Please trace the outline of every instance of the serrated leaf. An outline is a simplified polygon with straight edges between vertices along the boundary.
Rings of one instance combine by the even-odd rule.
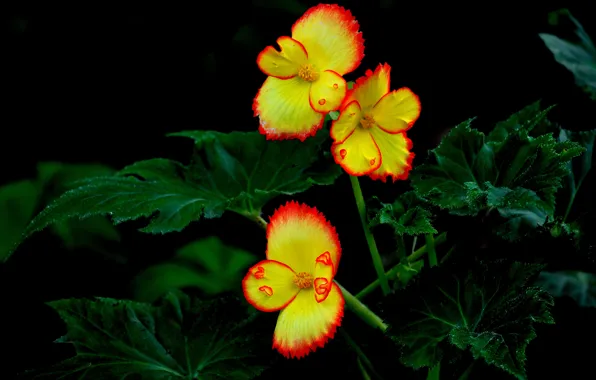
[[[542,271],[536,282],[536,286],[540,286],[556,297],[568,296],[572,298],[582,307],[596,307],[596,275],[589,273],[578,271],[568,271],[552,272]]]
[[[252,218],[259,216],[264,203],[281,194],[294,194],[307,190],[312,186],[332,184],[341,173],[339,165],[332,164],[328,154],[321,152],[321,146],[328,136],[322,132],[304,142],[294,141],[268,141],[257,132],[252,133],[234,132],[229,134],[207,131],[187,131],[173,134],[171,136],[185,136],[195,140],[197,152],[192,163],[187,167],[176,161],[160,158],[137,162],[120,171],[119,176],[95,178],[78,182],[79,187],[65,193],[45,209],[33,220],[24,233],[23,238],[52,224],[76,218],[82,219],[97,215],[110,215],[115,224],[144,217],[150,218],[149,224],[140,230],[149,233],[165,233],[183,230],[188,224],[201,218],[217,218],[227,209]]]
[[[366,207],[369,211],[369,226],[373,227],[384,224],[392,227],[397,235],[412,235],[412,236],[431,233],[436,235],[437,231],[433,227],[431,223],[432,213],[423,207],[423,202],[417,198],[414,192],[407,192],[400,195],[392,204],[379,202],[381,206],[376,208]]]
[[[553,53],[555,60],[573,73],[577,85],[581,87],[590,95],[593,100],[596,100],[596,48],[580,23],[567,11],[565,13],[576,27],[575,32],[580,42],[576,43],[567,41],[551,34],[543,33],[539,35],[547,47]]]
[[[179,293],[169,293],[155,305],[129,301],[101,298],[93,299],[68,299],[50,302],[50,306],[55,309],[66,324],[67,334],[56,342],[74,344],[77,355],[43,374],[31,374],[32,378],[89,379],[126,378],[133,376],[150,380],[161,380],[179,378],[212,380],[225,378],[242,380],[256,378],[267,365],[267,355],[260,359],[259,354],[263,349],[269,351],[270,344],[254,330],[254,313],[246,315],[247,311],[237,299],[220,298],[212,301],[201,301]]]
[[[40,194],[39,188],[35,182],[30,180],[17,181],[0,187],[0,262],[5,261],[9,256],[13,247],[20,239],[22,233],[33,216],[37,206]]]
[[[535,104],[525,108],[497,126],[488,136],[477,130],[471,128],[471,119],[455,127],[431,153],[429,160],[424,164],[414,169],[411,175],[412,185],[418,195],[438,207],[449,210],[452,214],[475,216],[493,207],[486,202],[490,188],[498,188],[513,195],[528,194],[535,194],[541,202],[526,202],[529,214],[537,214],[542,221],[542,214],[550,215],[554,212],[555,194],[562,184],[562,178],[568,174],[568,165],[571,159],[581,154],[584,148],[570,141],[557,141],[550,133],[536,136],[530,135],[534,129],[548,122],[545,119],[547,110],[534,112],[538,106]],[[519,210],[498,210],[504,216],[518,217],[526,211]],[[511,239],[524,235],[521,230],[514,230],[503,235]],[[517,223],[510,223],[509,227],[515,227]]]
[[[527,285],[535,279],[542,265],[500,262],[477,264],[472,268],[445,265],[422,270],[418,277],[404,290],[398,292],[382,301],[383,315],[392,328],[389,333],[394,340],[403,345],[401,362],[413,368],[434,367],[454,346],[462,350],[469,350],[475,359],[481,359],[519,378],[526,378],[525,367],[525,350],[530,341],[535,338],[534,323],[554,323],[549,310],[553,303],[549,293]]]
[[[172,259],[148,268],[137,276],[134,282],[134,289],[135,299],[140,301],[151,302],[160,297],[168,291],[188,287],[196,287],[211,295],[236,290],[250,264],[256,262],[256,257],[250,253],[241,249],[225,245],[216,237],[209,237],[191,243],[180,249]]]

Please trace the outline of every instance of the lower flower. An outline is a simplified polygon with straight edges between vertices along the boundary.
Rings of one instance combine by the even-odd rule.
[[[341,290],[333,281],[341,255],[341,248],[335,229],[316,208],[293,202],[289,202],[274,212],[267,229],[267,258],[250,268],[242,283],[244,294],[248,302],[260,311],[269,312],[281,311],[278,318],[273,339],[273,347],[287,358],[300,358],[325,345],[328,340],[334,337],[337,327],[341,325],[344,308],[344,300]]]

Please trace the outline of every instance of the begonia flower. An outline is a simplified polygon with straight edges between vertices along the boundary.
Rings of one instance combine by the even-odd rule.
[[[280,51],[271,46],[266,47],[258,56],[257,63],[262,72],[268,76],[253,101],[254,116],[260,119],[259,131],[270,140],[299,139],[303,142],[307,137],[314,136],[323,125],[326,114],[339,108],[346,94],[347,88],[343,75],[351,72],[358,67],[364,55],[364,41],[360,32],[358,23],[349,11],[338,5],[320,4],[309,9],[292,27],[292,37],[284,36],[277,39]]]
[[[280,311],[273,337],[273,348],[288,358],[300,358],[325,345],[328,340],[334,337],[337,328],[341,323],[344,311],[344,300],[341,290],[333,280],[336,273],[341,255],[341,247],[335,229],[316,208],[290,201],[275,211],[267,228],[267,240],[266,259],[251,267],[242,282],[243,292],[248,302],[260,311],[269,312]]]
[[[414,155],[411,151],[412,143],[405,132],[412,127],[422,111],[419,97],[408,88],[404,87],[390,92],[390,66],[386,64],[379,64],[375,71],[367,70],[366,75],[358,79],[353,88],[349,90],[342,104],[338,118],[332,123],[330,134],[334,141],[332,145],[332,154],[336,162],[349,174],[355,176],[367,175],[374,180],[379,179],[385,182],[389,175],[393,181],[407,179]]]

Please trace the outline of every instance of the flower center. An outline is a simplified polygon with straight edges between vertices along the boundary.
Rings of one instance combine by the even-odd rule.
[[[305,272],[300,272],[295,275],[293,281],[300,289],[304,289],[307,288],[312,287],[313,283],[313,278],[309,273]]]
[[[367,114],[365,114],[365,115],[360,121],[361,126],[365,129],[369,129],[375,124],[375,120],[374,119],[371,115]]]
[[[312,64],[304,64],[299,67],[298,74],[298,76],[305,81],[309,82],[313,82],[317,80],[319,76],[319,73],[317,72]]]

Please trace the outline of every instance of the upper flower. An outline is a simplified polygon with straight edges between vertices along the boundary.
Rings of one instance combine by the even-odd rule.
[[[326,114],[339,108],[346,94],[346,83],[342,76],[355,70],[359,65],[363,57],[364,46],[358,23],[349,11],[338,5],[321,4],[309,9],[292,27],[292,37],[282,36],[276,41],[282,50],[278,51],[270,45],[260,53],[257,59],[258,67],[268,76],[254,100],[253,105],[254,115],[260,117],[259,131],[269,139],[288,139],[297,138],[303,141],[310,136],[314,136],[322,126]]]
[[[381,63],[374,72],[367,70],[366,76],[359,78],[353,88],[347,94],[342,104],[338,119],[332,123],[330,134],[333,139],[332,152],[335,160],[345,171],[354,176],[368,175],[373,179],[381,179],[384,183],[389,175],[394,180],[407,179],[414,156],[410,151],[412,143],[405,133],[417,120],[421,111],[421,105],[418,97],[408,88],[404,87],[390,92],[390,65]]]
[[[244,294],[248,302],[261,311],[271,312],[282,310],[278,318],[273,340],[273,347],[286,357],[300,358],[322,346],[334,336],[343,316],[344,300],[341,291],[333,281],[337,270],[341,254],[341,248],[335,229],[316,208],[294,202],[289,202],[275,211],[267,227],[267,258],[250,268],[242,283]]]

